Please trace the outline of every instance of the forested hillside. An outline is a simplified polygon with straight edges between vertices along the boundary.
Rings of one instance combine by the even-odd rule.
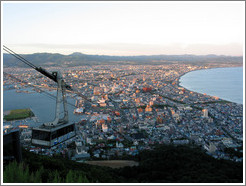
[[[213,158],[205,153],[199,147],[159,145],[155,147],[154,150],[144,150],[134,159],[139,161],[139,166],[127,167],[115,169],[90,165],[83,163],[79,163],[59,157],[50,157],[34,154],[23,150],[23,160],[22,164],[12,163],[4,166],[4,183],[17,182],[35,182],[50,183],[54,182],[79,183],[85,182],[96,183],[243,183],[243,164],[225,160],[218,160]]]

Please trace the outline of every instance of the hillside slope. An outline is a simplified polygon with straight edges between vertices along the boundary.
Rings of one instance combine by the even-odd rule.
[[[161,146],[156,146],[154,150],[143,151],[134,159],[139,161],[139,166],[127,167],[116,169],[85,164],[86,163],[79,163],[59,157],[51,157],[43,156],[24,151],[23,152],[23,162],[30,172],[35,173],[37,170],[39,176],[35,180],[41,180],[41,182],[45,183],[54,181],[54,176],[66,182],[68,175],[73,174],[83,176],[83,179],[91,183],[243,183],[243,164],[225,160],[218,160],[213,158],[205,153],[197,147],[160,145]],[[4,173],[6,174],[7,169],[5,166]],[[76,180],[80,180],[76,176]]]

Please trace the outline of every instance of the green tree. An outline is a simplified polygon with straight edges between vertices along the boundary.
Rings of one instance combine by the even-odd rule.
[[[62,183],[63,182],[62,179],[59,174],[57,170],[56,170],[54,174],[54,179],[51,181],[54,183]]]
[[[74,181],[74,174],[72,170],[69,170],[68,174],[66,176],[66,181],[64,182],[69,183],[73,183]]]
[[[85,175],[81,175],[81,174],[78,176],[77,183],[89,183],[89,182]]]
[[[5,169],[3,173],[3,182],[6,183],[34,183],[41,182],[41,173],[42,169],[34,173],[30,173],[29,168],[28,166],[22,163],[19,163],[19,164],[15,161],[10,163],[5,167]]]
[[[89,182],[85,175],[79,171],[75,171],[69,170],[68,174],[66,176],[66,183],[87,183]]]

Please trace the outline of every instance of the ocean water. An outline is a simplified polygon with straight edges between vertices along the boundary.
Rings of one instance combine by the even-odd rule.
[[[221,68],[193,71],[186,74],[180,78],[180,85],[192,91],[201,93],[205,93],[212,96],[216,96],[226,100],[241,104],[243,104],[243,67],[236,67],[234,68]],[[43,94],[37,93],[33,93],[29,94],[25,93],[17,93],[16,90],[3,90],[3,111],[15,109],[31,108],[39,120],[36,124],[34,124],[32,120],[30,121],[32,124],[37,125],[54,120],[55,112],[55,100],[51,99]],[[77,115],[73,114],[74,107],[68,106],[69,118],[70,122],[76,122],[81,120],[85,118],[85,116]],[[75,101],[74,99],[68,97],[68,102],[74,105]],[[55,91],[51,92],[55,95]]]
[[[231,67],[229,68],[219,68],[200,70],[190,72],[184,75],[180,78],[180,85],[185,88],[192,91],[200,93],[205,93],[208,95],[212,96],[216,96],[222,99],[233,102],[241,104],[243,104],[243,67]]]
[[[40,93],[17,93],[15,89],[13,90],[4,90],[3,93],[3,112],[6,111],[15,109],[19,109],[30,108],[38,119],[38,122],[35,123],[33,120],[29,120],[23,123],[23,121],[20,121],[20,124],[28,124],[33,126],[37,126],[44,123],[45,122],[49,122],[54,120],[55,116],[55,111],[56,101],[53,99],[51,99],[44,94]],[[72,122],[77,122],[84,118],[82,115],[74,115],[73,112],[75,108],[69,105],[68,106],[69,121]],[[75,105],[75,100],[69,97],[68,97],[67,101],[71,104]],[[52,91],[51,94],[56,95],[56,91]],[[21,89],[24,90],[32,90],[29,88],[25,89]],[[6,122],[7,125],[10,122]],[[17,124],[19,124],[18,121]]]

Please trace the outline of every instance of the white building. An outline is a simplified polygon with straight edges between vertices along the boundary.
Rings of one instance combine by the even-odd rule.
[[[204,109],[202,110],[203,114],[203,117],[208,118],[208,109]]]
[[[106,124],[102,124],[102,128],[103,132],[108,132],[108,126]]]
[[[80,114],[83,113],[84,109],[81,107],[82,108],[78,108],[74,110],[75,115],[76,114]]]

